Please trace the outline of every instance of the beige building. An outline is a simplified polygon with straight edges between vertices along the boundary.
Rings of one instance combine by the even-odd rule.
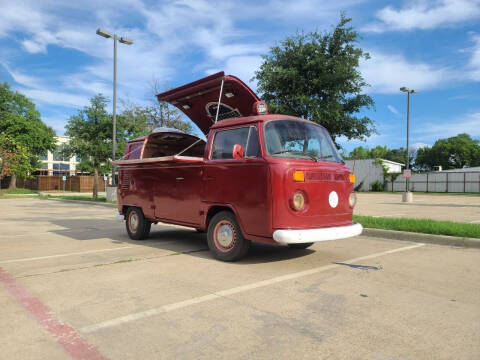
[[[42,163],[42,168],[38,171],[44,175],[75,175],[76,169],[78,162],[75,156],[68,158],[64,157],[61,152],[63,148],[64,144],[69,142],[70,138],[65,136],[56,136],[58,148],[54,152],[48,151],[45,155],[40,156],[40,160]]]

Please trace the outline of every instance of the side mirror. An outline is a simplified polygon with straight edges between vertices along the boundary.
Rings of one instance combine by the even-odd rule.
[[[244,153],[243,146],[238,144],[235,144],[233,148],[233,150],[232,154],[234,159],[241,159],[244,157]]]

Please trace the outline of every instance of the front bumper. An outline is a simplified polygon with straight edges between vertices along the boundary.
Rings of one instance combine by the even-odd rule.
[[[315,229],[293,230],[283,229],[274,231],[273,238],[276,242],[283,244],[289,244],[308,243],[325,241],[341,239],[361,235],[363,228],[361,224],[352,224],[352,225],[336,227],[322,228]]]

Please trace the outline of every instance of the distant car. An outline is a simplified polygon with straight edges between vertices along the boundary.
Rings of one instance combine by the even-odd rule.
[[[315,242],[340,239],[358,235],[362,232],[362,225],[352,223],[352,213],[357,199],[353,191],[354,176],[344,164],[326,130],[314,122],[290,116],[269,114],[266,104],[240,79],[221,72],[158,95],[158,101],[166,101],[183,111],[207,136],[206,142],[195,136],[183,133],[175,129],[161,128],[149,135],[129,142],[123,160],[113,162],[119,166],[118,210],[126,221],[126,228],[130,238],[138,240],[148,238],[151,223],[163,222],[182,225],[207,232],[208,246],[218,260],[231,261],[239,259],[247,253],[251,241],[288,245],[294,248],[306,248]]]

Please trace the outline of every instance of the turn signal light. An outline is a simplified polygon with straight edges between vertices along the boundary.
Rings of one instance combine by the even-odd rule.
[[[305,176],[304,171],[299,170],[295,170],[293,173],[293,180],[299,182],[304,182],[305,180]]]
[[[355,183],[356,179],[355,175],[351,173],[349,176],[350,183]]]

